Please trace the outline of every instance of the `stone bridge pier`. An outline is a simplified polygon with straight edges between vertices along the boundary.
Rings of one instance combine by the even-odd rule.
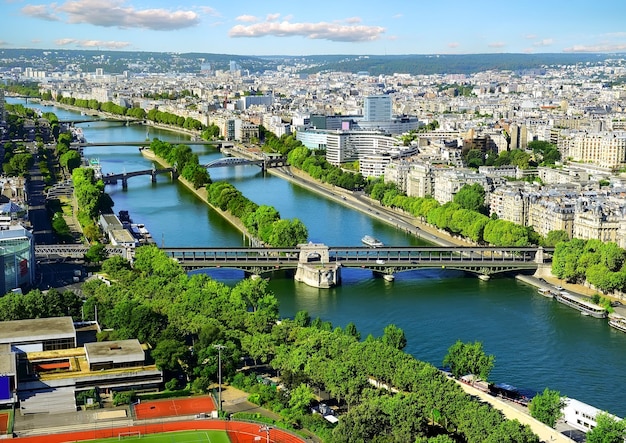
[[[329,248],[327,245],[318,243],[299,244],[300,251],[299,256],[299,260],[295,276],[295,280],[316,288],[329,288],[340,284],[341,274],[341,268],[340,264],[330,262]]]

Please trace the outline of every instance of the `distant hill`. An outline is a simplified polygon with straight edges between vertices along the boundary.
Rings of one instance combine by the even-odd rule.
[[[255,73],[276,69],[279,65],[300,66],[299,73],[310,74],[326,71],[335,71],[356,73],[365,72],[374,75],[401,73],[416,75],[423,74],[468,74],[488,70],[508,70],[513,71],[534,70],[552,66],[602,62],[608,59],[625,58],[626,54],[555,53],[535,54],[406,55],[370,56],[348,55],[274,56],[248,56],[207,53],[171,53],[128,51],[15,49],[1,49],[0,54],[0,69],[5,70],[17,67],[31,67],[36,70],[94,72],[96,68],[103,68],[105,73],[118,74],[127,71],[134,73],[148,72],[155,73],[196,73],[208,68],[215,70],[228,70],[230,62],[234,61],[244,70]]]

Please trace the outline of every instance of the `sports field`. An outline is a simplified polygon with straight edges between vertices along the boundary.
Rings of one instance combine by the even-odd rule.
[[[159,434],[151,434],[145,435],[132,432],[122,433],[117,437],[105,439],[93,440],[88,443],[102,443],[129,442],[152,443],[231,443],[230,439],[225,431],[215,431],[210,430],[206,431],[171,432]]]
[[[188,415],[203,413],[210,413],[216,409],[211,396],[198,396],[200,397],[181,398],[160,400],[148,401],[143,402],[134,406],[135,416],[139,419],[148,419],[160,417]]]
[[[5,413],[1,413],[0,416],[0,434],[6,434],[8,430],[9,420],[9,413],[7,412]]]

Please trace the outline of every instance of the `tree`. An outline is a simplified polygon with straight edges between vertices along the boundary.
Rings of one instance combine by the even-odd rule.
[[[80,153],[74,150],[69,150],[60,156],[59,162],[63,167],[68,169],[71,172],[76,168],[80,166],[82,161]]]
[[[626,420],[618,420],[613,416],[605,412],[601,412],[596,415],[596,427],[589,431],[586,435],[586,443],[623,443],[626,438]]]
[[[95,263],[103,261],[107,256],[107,252],[104,245],[100,243],[95,243],[89,248],[85,254],[85,259],[89,262]]]
[[[485,190],[479,183],[475,183],[471,185],[466,184],[454,195],[453,201],[459,205],[462,208],[486,214],[485,199]]]
[[[406,337],[404,331],[392,323],[384,328],[384,332],[382,338],[382,342],[394,348],[399,350],[403,350],[406,346],[407,342]]]
[[[562,409],[565,405],[565,402],[558,391],[556,391],[545,388],[544,392],[534,397],[529,405],[529,411],[532,417],[553,428],[554,428],[558,419],[562,417]]]
[[[165,339],[158,342],[158,343],[151,353],[157,367],[161,370],[175,372],[181,370],[181,363],[189,351],[187,346],[181,341],[173,339]]]
[[[495,359],[493,355],[486,355],[482,347],[482,343],[477,341],[473,343],[464,343],[459,340],[455,344],[450,347],[443,361],[443,366],[449,366],[452,373],[456,378],[469,374],[473,374],[479,376],[482,380],[487,380],[494,365]]]

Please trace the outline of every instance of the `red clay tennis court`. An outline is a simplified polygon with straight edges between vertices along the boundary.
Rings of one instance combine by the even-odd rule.
[[[214,402],[210,396],[202,396],[180,399],[182,398],[162,400],[147,401],[134,405],[134,411],[136,419],[146,419],[162,417],[181,416],[203,413],[209,413],[216,409]]]
[[[0,413],[0,435],[3,435],[7,433],[9,420],[9,414],[7,413]]]

